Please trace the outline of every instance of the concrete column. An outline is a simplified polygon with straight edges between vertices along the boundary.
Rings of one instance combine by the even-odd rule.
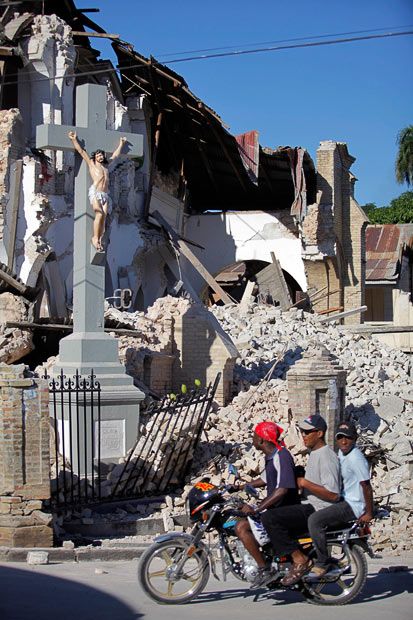
[[[290,409],[298,422],[313,414],[319,414],[326,420],[328,427],[326,438],[328,444],[334,448],[335,430],[339,421],[344,417],[346,377],[347,373],[339,364],[337,359],[322,346],[304,352],[303,358],[294,365],[287,373],[288,389],[288,400]]]

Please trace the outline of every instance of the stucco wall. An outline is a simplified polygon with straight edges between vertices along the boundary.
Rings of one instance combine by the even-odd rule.
[[[307,285],[303,261],[301,257],[301,242],[295,234],[281,220],[286,218],[285,212],[279,212],[243,211],[241,212],[213,212],[188,217],[185,227],[185,237],[207,248],[203,250],[191,246],[192,250],[210,272],[215,275],[230,265],[239,261],[258,260],[271,263],[271,251],[275,254],[283,269],[293,277],[305,292]],[[204,285],[204,281],[186,259],[181,260],[195,289],[199,292]]]

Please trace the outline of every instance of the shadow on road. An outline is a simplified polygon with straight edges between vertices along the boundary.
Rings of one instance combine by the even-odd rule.
[[[404,593],[413,593],[413,585],[412,568],[408,571],[390,573],[381,573],[369,574],[366,584],[360,596],[355,601],[359,603],[364,603],[373,600],[375,601],[388,599]]]
[[[396,573],[380,573],[370,574],[361,594],[352,602],[359,604],[388,599],[404,593],[413,593],[413,585],[412,570]],[[245,588],[230,588],[226,590],[206,591],[188,605],[212,602],[222,601],[231,599],[255,601],[273,599],[275,605],[286,605],[301,602],[305,603],[305,598],[298,592],[290,590],[277,590],[269,591],[264,589],[251,591],[248,587]]]
[[[40,620],[135,620],[143,618],[143,614],[138,613],[116,598],[92,587],[83,585],[75,581],[54,577],[29,570],[23,570],[1,566],[0,571],[0,618],[6,620],[26,620],[31,617]]]

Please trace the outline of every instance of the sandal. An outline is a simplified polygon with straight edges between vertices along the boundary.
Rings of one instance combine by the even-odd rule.
[[[308,559],[305,563],[299,564],[293,564],[285,577],[281,581],[282,586],[290,586],[294,585],[300,581],[302,577],[310,571],[313,565],[312,560]]]

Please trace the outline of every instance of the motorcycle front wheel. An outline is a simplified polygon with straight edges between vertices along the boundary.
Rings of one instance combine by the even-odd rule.
[[[201,549],[188,556],[187,553],[190,546],[188,542],[181,539],[173,539],[154,544],[145,551],[140,560],[138,568],[138,578],[144,592],[153,600],[162,604],[183,604],[189,602],[201,593],[206,586],[210,575],[210,567],[207,553]],[[181,567],[177,570],[178,563],[185,558]]]
[[[334,577],[334,570],[326,575],[326,578],[321,578],[317,580],[311,581],[311,575],[303,580],[301,592],[310,603],[327,606],[335,606],[347,604],[355,598],[361,591],[367,579],[368,569],[366,557],[362,548],[357,544],[350,547],[343,548],[341,544],[337,543],[329,546],[329,553],[336,566],[337,577]]]

